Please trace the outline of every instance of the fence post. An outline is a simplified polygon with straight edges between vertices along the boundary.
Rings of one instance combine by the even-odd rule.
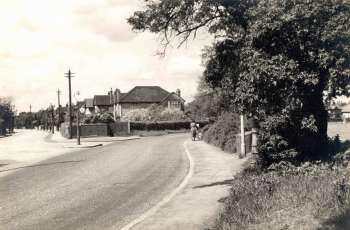
[[[253,127],[251,133],[252,131],[252,139],[251,148],[251,152],[252,154],[256,154],[257,152],[257,144],[258,140],[257,133],[257,129]]]
[[[241,131],[241,144],[240,142],[241,146],[240,145],[241,149],[241,157],[247,156],[246,155],[245,142],[245,134],[244,119],[244,115],[242,114],[240,115]]]

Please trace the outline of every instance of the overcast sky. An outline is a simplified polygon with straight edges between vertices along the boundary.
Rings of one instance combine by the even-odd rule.
[[[164,58],[155,55],[161,47],[157,35],[146,33],[136,33],[131,31],[131,27],[126,23],[126,19],[136,10],[142,7],[142,0],[32,0],[0,0],[0,45],[0,96],[13,96],[17,111],[29,111],[30,103],[34,111],[45,108],[51,103],[57,105],[57,97],[56,92],[58,88],[62,91],[61,101],[64,105],[68,100],[68,84],[64,74],[70,68],[76,77],[72,79],[72,91],[80,91],[81,99],[91,97],[96,94],[106,94],[110,88],[118,88],[125,92],[138,85],[158,85],[169,91],[174,91],[179,87],[186,102],[191,100],[196,91],[198,79],[203,70],[200,57],[202,48],[210,43],[209,37],[203,35],[180,48],[170,48]]]

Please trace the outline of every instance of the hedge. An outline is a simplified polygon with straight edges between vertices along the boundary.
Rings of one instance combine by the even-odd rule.
[[[186,129],[190,129],[190,125],[191,121],[163,121],[159,122],[130,122],[130,129],[133,130],[140,130],[144,131],[157,130],[175,130]],[[195,121],[201,126],[199,127],[203,127],[209,123],[208,121]]]

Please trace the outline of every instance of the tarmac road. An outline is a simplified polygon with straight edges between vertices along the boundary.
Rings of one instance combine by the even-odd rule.
[[[65,154],[13,172],[0,178],[0,229],[12,230],[19,229],[108,229],[120,229],[149,209],[179,185],[188,172],[189,163],[183,148],[183,142],[189,138],[188,134],[175,134],[165,136],[144,138],[136,140],[114,143],[106,146]]]

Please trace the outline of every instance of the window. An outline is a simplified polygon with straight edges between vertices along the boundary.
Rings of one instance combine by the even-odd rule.
[[[176,108],[180,108],[181,107],[181,103],[178,101],[169,101],[168,103],[168,107],[172,109]]]

